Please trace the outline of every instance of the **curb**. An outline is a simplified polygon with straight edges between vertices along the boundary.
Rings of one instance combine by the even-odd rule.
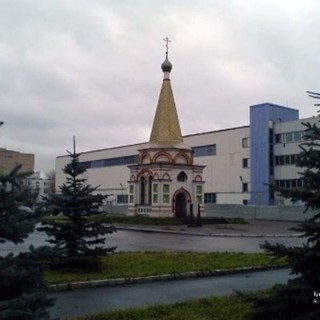
[[[160,281],[169,281],[178,280],[199,278],[204,277],[212,277],[252,272],[278,269],[287,268],[282,266],[257,266],[253,267],[243,267],[231,269],[219,269],[212,271],[195,271],[182,273],[172,274],[157,275],[144,277],[124,278],[108,279],[85,281],[69,283],[62,284],[48,285],[48,292],[55,292],[71,290],[75,290],[89,288],[96,288],[110,286],[130,285],[131,284],[144,283]]]
[[[152,233],[176,234],[185,235],[195,236],[218,237],[238,237],[261,238],[284,237],[299,237],[303,235],[302,233],[280,234],[261,234],[239,233],[213,233],[189,232],[185,231],[167,230],[160,229],[146,228],[126,226],[127,227],[115,225],[116,229],[119,230],[124,230],[141,232]]]

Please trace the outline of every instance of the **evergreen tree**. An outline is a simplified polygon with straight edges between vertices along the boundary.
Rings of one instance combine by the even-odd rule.
[[[37,249],[29,252],[21,253],[16,256],[12,254],[5,256],[0,256],[0,320],[33,320],[48,319],[49,315],[46,308],[52,305],[52,301],[46,297],[46,287],[42,277],[42,266],[38,261]],[[27,210],[25,206],[28,200],[28,191],[23,187],[22,182],[23,175],[19,174],[20,166],[18,166],[8,174],[4,175],[0,175],[0,251],[1,245],[7,242],[20,243],[32,232],[39,216],[37,212],[31,210]]]
[[[38,230],[45,231],[50,238],[47,241],[55,245],[61,252],[62,257],[95,257],[114,251],[115,248],[105,247],[105,234],[112,233],[116,229],[107,220],[100,209],[105,196],[95,193],[98,187],[93,187],[87,183],[83,175],[87,170],[79,161],[79,154],[75,152],[75,145],[73,153],[69,152],[71,160],[64,168],[63,172],[66,174],[66,182],[59,187],[59,193],[53,193],[46,197],[44,203],[48,210],[48,213],[55,216],[60,216],[65,219],[50,219]]]
[[[3,243],[7,241],[11,241],[16,244],[23,242],[23,239],[27,238],[29,234],[33,231],[37,216],[36,212],[31,212],[24,207],[28,201],[28,190],[22,186],[22,180],[25,176],[25,174],[19,174],[19,170],[21,169],[21,165],[14,168],[8,175],[0,175],[0,243]]]
[[[267,242],[262,246],[268,254],[278,257],[287,257],[291,273],[294,277],[288,281],[286,285],[277,285],[273,287],[269,295],[264,296],[263,298],[253,299],[256,312],[253,319],[258,320],[311,320],[320,319],[320,206],[320,131],[319,124],[303,123],[306,128],[304,137],[304,141],[300,146],[301,152],[296,165],[301,168],[302,188],[293,190],[279,189],[274,188],[287,198],[291,198],[293,201],[302,200],[305,204],[306,211],[310,209],[316,213],[310,218],[299,224],[294,230],[301,232],[306,243],[300,247],[288,247],[279,244],[273,245]],[[312,94],[313,97],[320,98],[320,94]]]

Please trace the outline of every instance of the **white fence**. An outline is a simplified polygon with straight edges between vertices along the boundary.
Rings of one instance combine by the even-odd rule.
[[[205,205],[206,217],[238,217],[250,220],[267,220],[290,221],[302,221],[314,215],[316,213],[309,210],[304,214],[305,206],[258,206],[248,205],[226,204],[214,204],[210,205]]]
[[[286,221],[302,221],[310,217],[316,213],[309,210],[305,213],[304,212],[305,206],[255,206],[251,205],[229,204],[211,204],[209,205],[205,205],[205,211],[204,216],[211,217],[243,218],[249,220],[263,220]],[[128,206],[126,205],[109,205],[102,207],[106,212],[110,214],[116,214],[125,215],[127,214]]]

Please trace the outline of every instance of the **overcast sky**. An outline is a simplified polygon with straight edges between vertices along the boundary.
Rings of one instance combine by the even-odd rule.
[[[171,77],[182,133],[189,134],[245,125],[249,124],[249,105],[270,102],[299,109],[301,118],[311,117],[317,113],[313,100],[307,97],[306,90],[320,91],[320,1],[316,0],[228,0],[54,0],[0,0],[0,119],[6,123],[0,128],[0,147],[36,154],[36,171],[47,171],[54,169],[56,157],[72,149],[72,136],[76,136],[78,152],[148,141],[163,76],[160,66],[165,56],[165,44],[163,40],[167,35],[170,39],[169,58],[173,65]]]

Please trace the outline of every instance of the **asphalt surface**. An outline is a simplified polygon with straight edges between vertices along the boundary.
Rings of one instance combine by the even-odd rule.
[[[64,319],[84,315],[92,314],[107,311],[149,306],[159,304],[169,304],[177,302],[181,302],[213,295],[225,295],[234,293],[235,290],[245,292],[262,290],[268,288],[277,283],[285,283],[289,277],[289,271],[286,269],[265,271],[242,274],[184,280],[169,281],[146,283],[114,287],[109,287],[58,292],[50,294],[50,297],[56,297],[55,306],[50,309],[50,314],[53,319],[58,318]]]
[[[254,237],[272,237],[276,236],[279,237],[296,236],[300,234],[299,232],[291,229],[297,226],[297,222],[276,221],[256,220],[249,220],[247,224],[219,224],[203,225],[200,227],[190,227],[182,225],[174,226],[152,226],[118,225],[118,228],[122,228],[126,230],[140,230],[160,232],[184,234],[203,236],[209,236]]]
[[[286,222],[250,221],[249,225],[206,225],[201,227],[189,228],[185,226],[165,226],[161,227],[131,226],[126,225],[118,226],[118,232],[106,236],[106,246],[116,246],[118,251],[161,251],[165,250],[174,251],[187,251],[208,252],[219,251],[242,252],[250,253],[263,251],[260,246],[266,241],[273,243],[279,243],[292,246],[299,246],[303,243],[303,239],[299,238],[297,231],[287,230],[297,224]],[[16,246],[9,243],[0,244],[0,253],[4,255],[12,252],[17,253],[21,251],[27,251],[31,244],[36,247],[43,245],[49,245],[46,241],[47,238],[45,233],[34,232],[24,243]]]

